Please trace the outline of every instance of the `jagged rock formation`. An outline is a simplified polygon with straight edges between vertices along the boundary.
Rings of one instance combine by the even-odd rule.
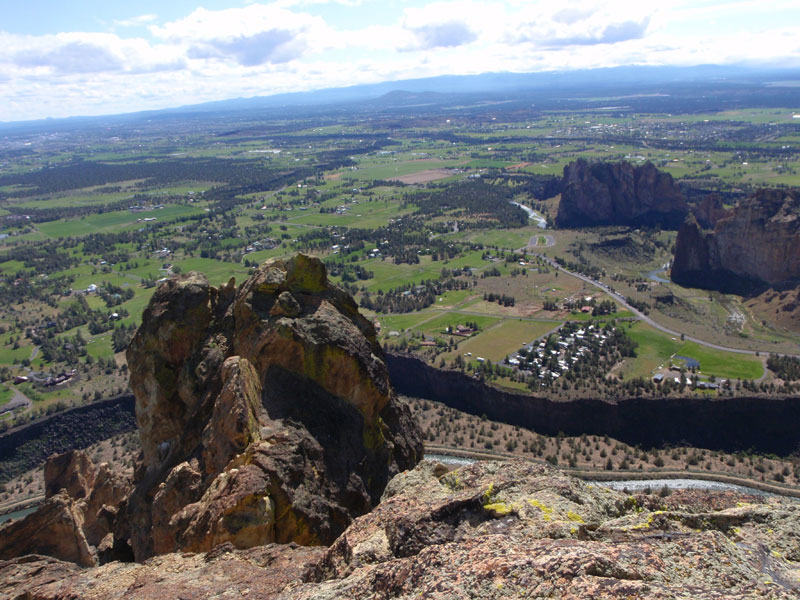
[[[707,195],[699,202],[692,206],[692,212],[702,228],[713,228],[718,221],[731,215],[732,211],[724,207],[721,196],[715,192]]]
[[[45,554],[86,567],[108,558],[113,542],[111,531],[116,517],[117,507],[130,490],[130,482],[128,478],[110,471],[108,464],[103,463],[96,467],[89,457],[83,451],[72,451],[59,455],[55,455],[49,458],[45,466],[45,501],[38,509],[21,520],[11,523],[0,530],[0,558],[7,559],[27,554]]]
[[[115,537],[129,540],[137,560],[177,550],[201,552],[228,541],[240,549],[271,543],[330,544],[355,518],[373,508],[392,475],[414,466],[422,455],[421,434],[406,407],[398,404],[390,384],[384,357],[371,323],[360,315],[351,297],[328,283],[325,268],[319,260],[300,255],[290,260],[267,262],[236,290],[233,281],[216,289],[196,272],[169,280],[155,292],[127,354],[144,459],[135,474],[135,488],[127,502]]]
[[[578,481],[553,468],[522,461],[506,463],[482,462],[452,472],[429,461],[391,480],[377,509],[359,518],[327,549],[274,544],[242,551],[227,543],[206,554],[172,554],[152,559],[143,564],[113,563],[88,571],[77,571],[71,565],[38,556],[0,563],[0,594],[40,600],[136,600],[183,597],[199,599],[226,597],[305,600],[397,598],[402,599],[503,598],[772,599],[796,598],[800,590],[800,503],[771,500],[733,493],[677,492],[668,497],[641,494],[634,497]]]
[[[669,174],[660,172],[650,162],[635,167],[628,162],[610,163],[590,163],[582,158],[564,167],[563,186],[556,223],[560,227],[573,227],[603,225],[624,225],[635,226],[658,225],[663,227],[677,229],[689,211],[680,188]]]
[[[694,217],[687,218],[678,233],[671,277],[677,283],[690,286],[743,292],[750,291],[758,284],[775,284],[800,278],[800,189],[788,190],[760,190],[740,203],[728,217],[718,220],[713,232],[703,231]]]

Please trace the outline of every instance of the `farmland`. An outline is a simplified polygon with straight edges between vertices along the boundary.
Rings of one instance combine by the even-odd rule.
[[[718,393],[772,393],[779,384],[762,362],[768,352],[797,353],[800,333],[789,320],[772,320],[748,298],[678,287],[665,277],[676,232],[643,228],[553,229],[563,168],[579,157],[602,161],[650,162],[674,176],[696,198],[713,190],[730,204],[760,186],[799,185],[797,106],[763,106],[743,92],[755,104],[720,110],[705,95],[665,100],[631,97],[629,106],[598,111],[599,98],[569,99],[569,109],[553,102],[487,105],[475,101],[403,108],[403,118],[377,105],[356,116],[335,109],[274,121],[256,112],[237,115],[235,128],[225,120],[181,121],[139,129],[122,121],[94,131],[91,148],[79,134],[65,130],[53,136],[25,130],[0,140],[0,376],[7,391],[17,375],[76,373],[59,389],[28,382],[16,387],[33,401],[32,408],[13,414],[18,423],[63,406],[88,402],[125,388],[127,376],[124,350],[160,280],[192,271],[204,272],[212,285],[243,280],[262,261],[305,251],[327,264],[331,280],[352,294],[366,315],[379,326],[378,339],[387,349],[413,353],[438,367],[465,370],[496,385],[560,396],[695,393],[692,382],[727,379],[742,383]],[[556,345],[562,331],[587,330],[616,327],[631,340],[635,356],[607,357],[616,366],[590,382],[570,371],[543,389],[537,372],[512,368],[507,360],[534,340]],[[700,362],[699,373],[686,372],[688,388],[677,391],[652,386],[652,376],[686,367],[680,356]],[[612,289],[676,335],[652,329],[610,293]],[[679,337],[681,332],[721,346],[759,352],[761,356],[725,353]],[[546,229],[512,202],[545,216]],[[565,264],[592,274],[590,281],[573,276]]]

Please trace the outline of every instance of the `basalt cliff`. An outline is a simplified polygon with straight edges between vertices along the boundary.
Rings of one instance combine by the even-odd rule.
[[[584,483],[552,467],[523,461],[478,463],[455,470],[421,459],[421,433],[389,382],[386,360],[369,322],[359,315],[351,298],[329,285],[321,262],[300,256],[263,265],[238,289],[232,283],[216,288],[196,273],[172,279],[156,291],[128,353],[143,452],[132,479],[116,477],[78,451],[50,458],[45,471],[48,499],[36,513],[0,529],[0,597],[27,600],[110,600],[246,598],[260,599],[491,598],[796,598],[800,590],[800,503],[739,495],[677,492],[664,498],[654,495],[631,496]]]
[[[780,284],[800,278],[800,189],[772,190],[764,189],[741,201],[731,213],[717,220],[712,232],[703,230],[693,216],[688,217],[678,232],[671,275],[672,280],[683,285],[744,293],[763,286]]]
[[[617,225],[640,226],[659,225],[666,228],[677,229],[683,221],[689,210],[681,190],[669,174],[661,172],[649,162],[639,166],[624,162],[615,163],[589,162],[582,158],[564,167],[561,197],[556,222],[559,227],[576,227],[602,225]]]

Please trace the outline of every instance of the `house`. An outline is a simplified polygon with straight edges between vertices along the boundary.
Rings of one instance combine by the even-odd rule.
[[[664,379],[664,375],[662,374],[657,374],[653,376],[653,381],[656,383],[661,383],[663,380]]]
[[[586,305],[581,307],[581,312],[584,313],[591,313],[594,307]]]

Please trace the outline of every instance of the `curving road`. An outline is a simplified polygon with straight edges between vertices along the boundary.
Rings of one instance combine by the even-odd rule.
[[[671,329],[658,323],[629,304],[624,297],[602,282],[594,280],[589,277],[565,269],[546,256],[530,251],[530,246],[517,250],[521,252],[527,252],[547,262],[550,266],[567,274],[577,278],[598,288],[605,292],[641,320],[653,327],[667,334],[678,337],[682,335],[684,340],[688,340],[707,347],[722,351],[757,356],[763,356],[769,352],[727,347],[700,339]],[[800,358],[800,355],[790,354],[781,354],[781,356],[790,356]]]

